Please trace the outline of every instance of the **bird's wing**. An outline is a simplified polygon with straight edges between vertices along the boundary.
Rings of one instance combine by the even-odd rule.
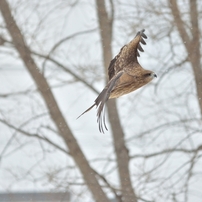
[[[124,56],[128,58],[128,60],[136,61],[138,64],[138,62],[137,58],[140,57],[139,51],[144,52],[143,48],[142,48],[141,44],[146,45],[146,43],[144,39],[147,39],[147,37],[144,32],[145,32],[145,29],[144,29],[140,31],[136,34],[136,35],[134,39],[130,42],[129,43],[127,46],[126,56]]]
[[[98,109],[97,110],[97,121],[99,125],[99,131],[103,133],[104,133],[104,127],[107,131],[106,123],[105,125],[105,120],[104,107],[106,102],[109,98],[111,92],[115,86],[117,81],[121,76],[123,73],[123,71],[121,71],[113,77],[108,83],[104,89],[102,91],[96,99],[95,101],[95,105],[96,105]]]
[[[126,46],[125,44],[121,49],[119,53],[117,53],[119,54],[115,56],[114,59],[112,59],[108,68],[108,75],[110,81],[111,79],[115,74],[117,72],[121,69],[116,63],[117,60],[120,56],[122,51]],[[116,67],[115,65],[116,64]]]
[[[138,63],[137,57],[139,57],[140,56],[139,51],[144,52],[143,48],[142,48],[141,44],[146,45],[146,43],[144,39],[147,39],[147,37],[144,33],[145,30],[143,29],[137,33],[134,39],[126,45],[123,46],[120,51],[118,55],[114,57],[114,58],[110,63],[109,67],[108,68],[108,72],[109,80],[117,73],[120,71],[122,71],[125,66],[132,62],[134,63],[134,62]]]

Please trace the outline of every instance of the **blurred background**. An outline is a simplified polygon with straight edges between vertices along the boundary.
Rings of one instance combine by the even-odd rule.
[[[201,44],[202,10],[202,2],[198,0],[161,0],[157,1],[149,0],[89,0],[47,0],[43,1],[37,0],[30,1],[22,0],[0,0],[0,111],[0,202],[7,201],[28,201],[115,202],[154,202],[158,201],[175,202],[202,202],[202,196],[202,158],[202,72],[201,59],[202,53]],[[111,59],[117,54],[122,47],[133,39],[138,31],[144,29],[148,38],[139,59],[140,64],[146,69],[154,71],[159,77],[149,84],[134,92],[115,100],[109,101],[106,112],[108,131],[103,134],[99,133],[96,117],[96,109],[92,110],[79,119],[75,119],[92,104],[107,82],[107,69]]]

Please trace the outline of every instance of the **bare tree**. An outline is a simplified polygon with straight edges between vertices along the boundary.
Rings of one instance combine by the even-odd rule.
[[[36,104],[30,107],[33,113],[31,118],[22,118],[19,122],[18,117],[10,104],[6,104],[6,113],[3,101],[0,106],[1,124],[12,130],[12,135],[1,152],[1,160],[32,144],[34,139],[38,143],[42,156],[20,177],[18,170],[6,169],[17,181],[26,178],[36,181],[45,180],[56,188],[70,189],[74,186],[79,187],[82,202],[88,189],[95,201],[109,201],[109,196],[113,196],[118,202],[141,201],[200,201],[201,173],[200,169],[202,146],[201,131],[202,92],[201,51],[201,3],[195,0],[179,1],[112,1],[96,0],[91,8],[97,18],[94,22],[95,26],[66,36],[60,35],[59,29],[63,30],[65,23],[60,26],[57,25],[58,20],[54,22],[54,16],[60,16],[61,10],[56,15],[52,12],[57,9],[65,8],[66,12],[62,17],[68,19],[73,9],[80,6],[80,2],[76,1],[54,3],[53,7],[42,17],[39,12],[36,27],[30,28],[29,20],[38,12],[28,12],[26,7],[30,2],[19,1],[9,7],[7,0],[0,0],[0,9],[3,17],[0,38],[0,55],[3,61],[5,56],[22,62],[34,81],[31,87],[14,92],[8,92],[0,93],[0,98],[12,104],[14,97],[19,99],[18,104],[28,97]],[[111,144],[108,134],[100,137],[105,140],[107,145],[103,146],[103,154],[93,159],[84,154],[85,148],[77,142],[78,128],[74,128],[69,111],[66,117],[58,96],[54,93],[55,89],[65,86],[74,87],[82,94],[76,96],[84,101],[89,91],[94,95],[99,93],[96,87],[101,84],[96,80],[107,80],[107,70],[110,61],[123,45],[132,39],[139,30],[145,28],[148,36],[146,51],[139,59],[142,64],[157,72],[159,78],[157,82],[118,100],[110,100],[107,105],[108,117],[111,128],[112,140]],[[48,154],[58,151],[69,160],[73,159],[75,163],[52,165],[40,176],[34,177],[34,169],[47,159]],[[85,43],[84,34],[88,37],[89,41],[85,47],[77,44],[79,40]],[[33,10],[44,6],[38,2],[32,4]],[[58,38],[52,37],[49,43],[45,45],[45,41],[51,33]],[[14,140],[18,143],[14,150],[8,150]],[[81,2],[82,10],[91,3]],[[79,58],[75,65],[72,57]],[[41,35],[45,35],[44,41],[39,40]],[[49,73],[51,66],[57,70]],[[96,35],[94,45],[91,37]],[[93,63],[92,58],[101,62]],[[70,97],[65,98],[68,105]],[[96,54],[89,54],[96,50]],[[50,22],[45,20],[50,18]],[[54,77],[54,82],[50,79]]]
[[[40,93],[44,100],[49,111],[50,115],[56,126],[60,134],[64,140],[67,145],[69,150],[69,154],[73,157],[81,172],[84,178],[96,201],[108,201],[108,200],[96,178],[96,173],[92,169],[80,148],[60,110],[50,88],[50,87],[45,78],[38,70],[39,69],[36,64],[32,58],[30,50],[26,44],[24,38],[19,29],[13,17],[12,17],[10,9],[7,2],[3,0],[1,0],[0,3],[1,12],[3,16],[8,30],[12,38],[13,43],[15,46],[20,56],[26,67],[36,84]]]
[[[191,0],[189,2],[189,6],[190,24],[188,28],[186,28],[186,23],[182,19],[181,14],[176,1],[172,1],[168,2],[170,3],[170,7],[173,16],[174,22],[177,28],[182,41],[186,49],[188,57],[194,73],[196,86],[197,94],[199,99],[198,100],[199,105],[201,114],[202,116],[202,103],[201,96],[202,98],[202,93],[201,89],[202,89],[201,85],[202,77],[202,73],[200,57],[201,53],[200,52],[200,38],[201,32],[199,28],[199,19],[197,5],[197,1],[195,0],[191,1]],[[189,36],[188,32],[192,32],[189,34],[192,36]]]

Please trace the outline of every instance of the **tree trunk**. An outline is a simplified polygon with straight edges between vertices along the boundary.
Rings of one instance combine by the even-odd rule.
[[[69,152],[74,159],[81,172],[86,183],[94,198],[98,202],[107,202],[109,201],[102,189],[97,180],[94,172],[90,166],[88,162],[80,148],[65,120],[58,106],[50,87],[45,78],[40,72],[31,55],[31,51],[27,46],[21,33],[20,30],[11,14],[11,11],[8,4],[5,0],[0,0],[0,9],[3,17],[7,26],[7,28],[12,38],[14,44],[25,66],[31,75],[36,84],[36,85],[44,100],[51,117],[61,135],[65,142],[69,150]]]
[[[120,120],[118,115],[118,111],[116,106],[116,102],[114,99],[110,100],[109,100],[107,104],[109,120],[110,122],[112,131],[115,150],[117,160],[119,177],[121,186],[122,194],[122,201],[129,202],[137,202],[137,198],[134,192],[131,181],[129,169],[129,157],[128,150],[126,147],[124,138],[124,134],[123,130],[121,126]],[[114,19],[109,19],[106,9],[104,0],[96,0],[97,8],[97,12],[100,30],[100,34],[102,43],[103,56],[104,64],[106,75],[107,75],[108,70],[108,66],[112,57],[112,51],[111,47],[112,37],[112,20]]]

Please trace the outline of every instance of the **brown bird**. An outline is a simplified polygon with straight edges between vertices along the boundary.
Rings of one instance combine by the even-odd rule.
[[[148,37],[144,33],[144,29],[137,33],[134,39],[126,45],[122,47],[119,53],[110,63],[108,70],[109,82],[98,96],[94,102],[94,104],[81,114],[78,118],[90,110],[95,106],[98,108],[97,113],[97,119],[99,126],[99,131],[104,133],[104,127],[107,131],[107,128],[105,122],[104,106],[108,99],[117,98],[128,93],[132,92],[148,83],[155,77],[158,77],[153,71],[143,69],[136,58],[140,56],[138,51],[144,52],[143,47],[142,49],[141,44],[146,45],[145,39]]]

